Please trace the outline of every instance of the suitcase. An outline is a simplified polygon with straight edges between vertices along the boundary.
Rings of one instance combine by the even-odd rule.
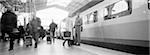
[[[47,43],[49,43],[50,42],[51,44],[51,36],[49,34],[47,37]]]
[[[68,45],[69,47],[73,45],[75,45],[75,44],[74,40],[68,40]]]
[[[64,34],[64,37],[71,37],[71,32],[70,31],[66,31],[62,34]]]
[[[31,46],[32,46],[32,36],[25,36],[25,43],[26,47]]]

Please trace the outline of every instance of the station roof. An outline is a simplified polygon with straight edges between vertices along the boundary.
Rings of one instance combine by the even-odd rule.
[[[78,13],[82,12],[86,10],[99,3],[105,0],[93,0],[91,1],[77,10],[74,11],[76,12],[74,12],[69,16],[71,17],[76,15],[76,13]]]
[[[32,5],[34,4],[31,4],[31,1],[34,2],[35,6],[37,11],[40,10],[49,8],[54,7],[64,10],[68,11],[70,13],[70,17],[74,16],[75,15],[77,14],[75,13],[82,12],[87,9],[97,4],[98,3],[102,2],[103,1],[105,0],[26,0],[26,3],[22,3],[21,0],[0,0],[1,1],[7,1],[10,5],[14,5],[18,7],[17,8],[22,12],[26,12],[24,11],[28,12],[32,11],[30,10],[34,8],[33,7]]]

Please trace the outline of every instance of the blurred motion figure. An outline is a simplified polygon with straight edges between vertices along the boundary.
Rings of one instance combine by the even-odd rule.
[[[55,30],[57,29],[57,25],[54,21],[53,23],[53,19],[52,18],[52,22],[49,26],[49,30],[52,34],[53,39],[52,37],[53,41],[54,44],[55,41],[54,37],[55,35]]]
[[[40,18],[36,17],[34,17],[31,21],[29,25],[29,27],[31,24],[31,27],[30,27],[29,28],[31,32],[30,32],[35,42],[35,48],[37,48],[38,41],[40,34],[39,29],[40,31],[41,22]]]
[[[2,14],[1,23],[2,27],[1,25],[2,38],[4,38],[6,32],[9,36],[10,38],[10,44],[9,51],[14,49],[13,48],[14,42],[13,44],[14,38],[15,38],[14,33],[17,28],[17,16],[13,11],[13,7],[11,7],[10,5],[6,7],[7,9],[7,11],[6,12]]]

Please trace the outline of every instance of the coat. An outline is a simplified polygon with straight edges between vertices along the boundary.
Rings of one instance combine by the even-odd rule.
[[[50,29],[49,31],[54,32],[55,32],[56,27],[57,29],[57,24],[56,24],[53,22],[49,25]]]
[[[33,33],[38,32],[39,32],[39,30],[41,26],[41,22],[40,18],[38,18],[31,20],[31,21],[30,25],[31,23],[31,30]]]
[[[7,32],[12,32],[14,28],[17,28],[17,15],[15,13],[8,11],[2,14],[1,23],[1,28],[2,30],[0,31]]]

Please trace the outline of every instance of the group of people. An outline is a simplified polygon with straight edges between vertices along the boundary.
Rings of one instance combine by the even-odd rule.
[[[6,8],[3,14],[2,13],[1,22],[1,32],[2,34],[1,39],[4,40],[5,40],[5,34],[6,32],[9,36],[10,40],[9,44],[10,43],[9,51],[13,50],[14,41],[17,36],[19,37],[18,42],[19,42],[21,37],[22,39],[25,35],[27,32],[27,34],[32,36],[35,41],[35,48],[37,48],[39,41],[40,36],[42,39],[44,38],[46,34],[45,35],[45,31],[41,25],[41,21],[40,18],[36,17],[33,16],[32,20],[25,26],[27,27],[21,26],[20,25],[18,29],[17,24],[17,16],[14,12],[14,9],[11,7],[7,6],[4,8]],[[78,16],[74,27],[75,29],[75,41],[77,45],[80,45],[80,29],[82,28],[80,28],[82,24],[83,23],[78,20],[80,20]],[[56,29],[58,28],[56,23],[53,22],[53,19],[52,22],[49,27],[49,31],[52,33],[53,41],[54,43],[55,41],[55,39],[54,38]],[[19,36],[18,34],[19,32]]]
[[[43,27],[41,26],[41,22],[40,18],[34,17],[33,18],[26,27],[22,26],[19,26],[18,28],[17,23],[17,16],[14,11],[13,7],[9,5],[10,6],[4,6],[4,8],[1,18],[1,32],[2,36],[0,38],[2,41],[6,41],[5,36],[5,34],[8,34],[9,38],[9,42],[10,40],[9,44],[10,46],[9,47],[9,51],[13,50],[14,48],[14,42],[17,38],[19,40],[17,42],[19,43],[20,42],[20,38],[23,38],[21,39],[26,40],[24,38],[25,34],[31,35],[35,41],[35,48],[37,48],[38,40],[41,35],[42,40],[44,37],[45,33],[43,33],[44,31]]]
[[[13,50],[14,42],[14,40],[18,39],[17,43],[18,42],[19,44],[21,37],[23,40],[24,41],[25,41],[24,37],[26,36],[24,35],[31,35],[35,42],[34,46],[35,46],[36,49],[37,47],[39,42],[39,38],[43,39],[44,38],[46,34],[46,30],[43,30],[45,29],[41,26],[41,22],[40,18],[36,17],[31,20],[26,26],[26,28],[23,26],[21,26],[17,27],[17,16],[10,7],[6,7],[7,9],[8,10],[4,13],[3,14],[1,20],[1,32],[2,34],[1,39],[4,41],[6,41],[5,36],[5,34],[8,34],[9,36],[10,41],[9,39],[10,42],[8,43],[10,43],[9,46],[10,44],[9,51]],[[55,29],[57,28],[57,24],[56,24],[53,22],[52,22],[49,27],[50,29],[48,30],[52,33],[53,37],[53,43],[54,41]]]

